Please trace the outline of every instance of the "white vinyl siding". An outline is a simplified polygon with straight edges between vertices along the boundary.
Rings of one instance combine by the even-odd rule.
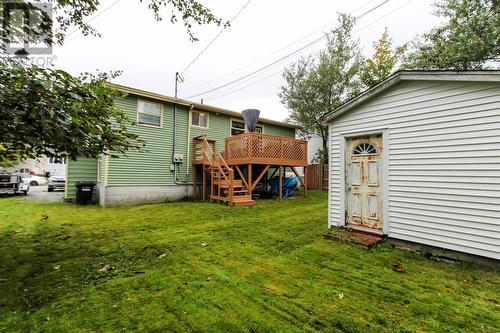
[[[345,186],[341,174],[343,135],[377,129],[386,129],[388,137],[388,161],[388,203],[388,236],[395,238],[493,258],[500,259],[500,83],[408,81],[403,81],[339,116],[330,123],[329,133],[330,147],[330,180],[329,225],[344,225],[344,212],[340,211],[344,197]]]

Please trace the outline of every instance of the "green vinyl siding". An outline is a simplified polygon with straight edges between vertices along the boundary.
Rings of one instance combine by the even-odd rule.
[[[105,166],[106,158],[105,156],[101,156],[98,160],[98,167],[97,165],[98,170],[97,175],[98,173],[98,182],[104,182],[105,178]]]
[[[264,126],[264,134],[276,135],[278,136],[291,137],[295,138],[295,129],[293,128],[282,127],[280,126],[269,124],[263,124]]]
[[[75,182],[80,181],[91,181],[96,182],[97,178],[97,160],[93,158],[88,158],[80,157],[75,160],[68,159],[66,181],[67,182],[66,186],[67,190],[66,189],[65,197],[67,200],[74,201],[76,197],[76,191]]]
[[[162,126],[158,127],[139,125],[134,125],[129,127],[129,131],[138,135],[141,139],[145,140],[145,147],[140,151],[131,151],[116,158],[109,158],[108,173],[108,186],[153,186],[157,185],[161,186],[174,184],[173,174],[170,169],[172,159],[173,129],[173,122],[174,114],[172,104],[159,103],[163,105]],[[186,129],[188,113],[185,107],[177,106],[176,119],[176,145],[179,147],[178,152],[185,152],[187,137]],[[123,110],[135,122],[137,115],[137,98],[131,97],[116,100],[116,105]]]
[[[140,136],[146,142],[143,151],[132,151],[117,158],[109,158],[108,173],[108,186],[156,186],[175,185],[174,174],[171,170],[173,149],[174,110],[172,104],[159,102],[163,106],[161,127],[144,126],[136,124],[129,127],[130,131]],[[177,166],[177,183],[192,182],[193,138],[205,134],[209,139],[216,140],[217,152],[222,153],[224,149],[224,139],[230,136],[231,119],[244,120],[213,112],[207,112],[209,116],[208,123],[208,128],[202,128],[190,125],[189,109],[184,106],[177,106],[175,126],[176,132],[176,145],[175,152],[184,155],[184,163]],[[123,110],[134,122],[137,118],[137,98],[133,96],[129,96],[115,101],[116,105]],[[265,134],[295,137],[295,129],[263,123]]]

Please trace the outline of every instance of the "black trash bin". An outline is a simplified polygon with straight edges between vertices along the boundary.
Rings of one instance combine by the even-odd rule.
[[[90,202],[92,201],[93,190],[95,185],[95,182],[83,181],[76,181],[75,185],[77,189],[76,194],[76,203],[81,205],[85,205]]]

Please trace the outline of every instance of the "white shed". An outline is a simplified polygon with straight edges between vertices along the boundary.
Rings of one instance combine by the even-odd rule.
[[[431,71],[405,71],[395,73],[383,82],[354,98],[325,116],[324,120],[329,126],[330,177],[329,194],[329,226],[348,226],[370,232],[384,234],[391,238],[492,258],[500,259],[500,71],[441,72]]]

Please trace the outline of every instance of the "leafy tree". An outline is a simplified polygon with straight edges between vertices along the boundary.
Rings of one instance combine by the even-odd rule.
[[[118,93],[106,83],[120,73],[100,73],[93,75],[88,73],[75,77],[65,71],[35,66],[25,59],[28,52],[24,49],[15,56],[7,55],[7,49],[2,42],[0,57],[0,162],[5,165],[14,160],[46,154],[55,155],[68,154],[73,157],[79,156],[96,157],[103,153],[115,155],[134,149],[139,149],[143,144],[135,135],[126,131],[131,122],[123,112],[114,106],[113,99]],[[32,43],[43,42],[47,45],[62,44],[69,29],[79,29],[83,35],[101,36],[85,19],[97,11],[100,5],[100,0],[53,0],[53,12],[59,28],[53,29],[49,14],[44,8],[43,2],[19,1],[14,5],[19,8],[29,10],[30,20],[41,22],[36,26],[28,26],[21,24],[15,16],[7,15],[12,4],[8,2],[0,4],[0,37],[4,40],[20,40]],[[172,23],[182,20],[191,40],[196,40],[192,30],[193,24],[225,24],[208,9],[195,0],[148,0],[147,2],[156,20],[162,20],[161,9],[166,8],[173,9],[170,18]]]
[[[123,153],[130,149],[139,149],[142,142],[138,140],[136,135],[128,132],[126,126],[131,122],[122,111],[114,106],[113,100],[119,94],[106,83],[115,75],[101,73],[96,75],[86,74],[79,77],[74,77],[64,71],[33,66],[23,66],[4,58],[0,60],[0,159],[8,160],[14,157],[35,157],[41,155],[55,155],[67,153],[71,156],[81,156],[96,157],[109,150],[111,154]]]
[[[360,92],[362,85],[359,75],[362,64],[362,58],[358,41],[352,40],[352,30],[355,22],[354,18],[344,14],[339,14],[339,26],[327,35],[327,44],[325,49],[319,52],[319,55],[303,58],[285,70],[283,74],[286,84],[280,88],[279,95],[282,103],[289,109],[290,119],[300,125],[305,135],[316,135],[322,138],[322,161],[328,164],[328,129],[321,121],[321,117]]]
[[[398,47],[393,50],[392,45],[392,38],[391,40],[387,27],[379,40],[373,44],[375,51],[371,59],[366,59],[362,67],[361,75],[361,79],[364,85],[368,88],[374,86],[389,76],[395,69],[402,57],[406,49],[406,45]]]
[[[31,42],[43,41],[49,44],[55,43],[62,44],[68,30],[79,29],[83,35],[101,36],[99,32],[91,25],[87,19],[98,11],[101,4],[101,0],[62,0],[42,1],[38,0],[32,1],[18,0],[15,7],[28,9],[32,20],[42,22],[36,28],[23,26],[16,24],[15,20],[5,20],[0,27],[0,35],[5,38],[6,36],[28,38]],[[213,24],[227,26],[229,22],[223,22],[221,18],[217,17],[206,7],[195,0],[138,0],[146,3],[157,21],[163,20],[162,9],[171,9],[170,20],[174,24],[181,19],[192,42],[197,40],[192,30],[193,24]],[[0,15],[8,10],[10,5],[7,1],[0,8]],[[53,29],[49,11],[53,11],[54,21],[58,24],[57,29]],[[53,8],[45,7],[48,2]]]
[[[405,67],[417,69],[443,69],[460,70],[479,69],[487,67],[491,61],[500,60],[500,0],[442,0],[436,3],[437,15],[446,19],[445,23],[433,29],[413,44],[413,50],[406,61]]]

